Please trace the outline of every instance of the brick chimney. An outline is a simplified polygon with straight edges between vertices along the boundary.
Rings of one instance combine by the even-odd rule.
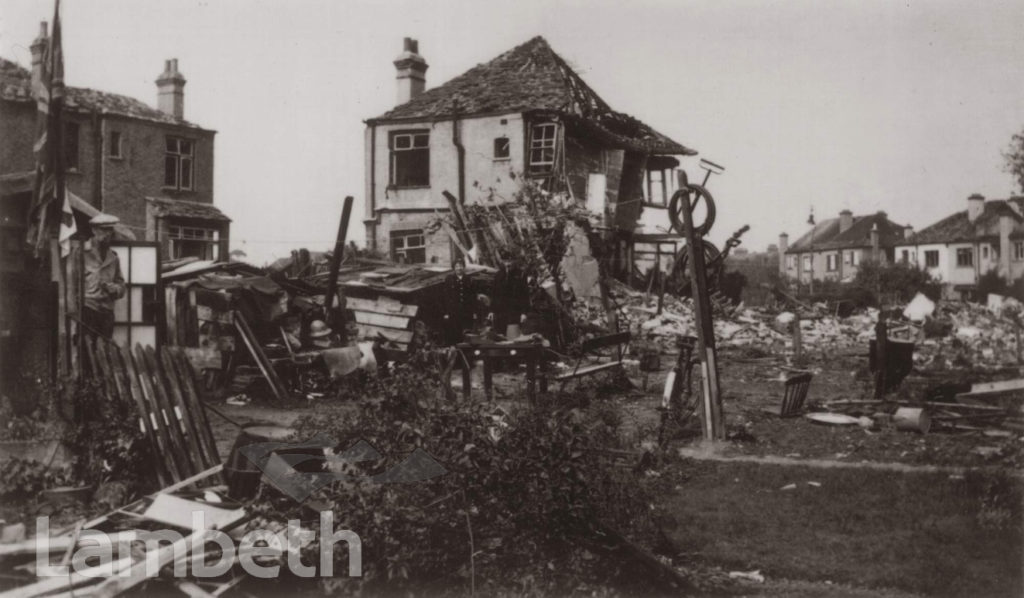
[[[407,36],[404,40],[403,52],[393,61],[397,71],[397,105],[404,104],[422,93],[425,87],[425,75],[428,65],[425,60],[418,52],[418,41]]]
[[[178,119],[184,119],[184,87],[187,81],[178,70],[178,60],[174,58],[165,61],[165,68],[156,81],[158,92],[157,108],[161,111]]]
[[[778,252],[779,272],[781,276],[786,276],[786,252],[788,249],[788,240],[789,238],[787,233],[784,232],[779,235]]]
[[[984,211],[984,203],[985,199],[983,195],[975,193],[968,197],[967,204],[968,202],[968,210],[967,210],[969,222],[974,222]]]
[[[40,22],[40,31],[37,37],[33,42],[30,48],[32,69],[31,74],[31,89],[34,96],[37,89],[41,83],[43,64],[48,38],[48,32],[47,21]]]
[[[839,230],[840,234],[844,233],[852,227],[853,223],[853,216],[851,211],[847,209],[843,209],[839,214]]]
[[[906,225],[903,230],[903,237],[905,240],[910,238],[914,235],[914,230],[912,225]]]
[[[872,225],[872,229],[870,231],[870,240],[872,255],[872,259],[878,263],[880,256],[880,242],[878,225],[877,222]]]

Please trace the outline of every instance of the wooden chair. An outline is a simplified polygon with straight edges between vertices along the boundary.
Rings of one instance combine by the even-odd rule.
[[[810,383],[813,377],[812,373],[803,373],[791,377],[786,380],[783,401],[780,410],[776,415],[784,418],[797,417],[802,414]]]
[[[608,334],[585,340],[581,344],[580,356],[572,371],[553,376],[553,380],[561,383],[560,390],[564,388],[565,382],[622,366],[624,354],[624,348],[632,339],[629,331]],[[586,359],[600,357],[602,350],[609,347],[616,347],[616,355],[613,361],[593,363],[584,366]]]

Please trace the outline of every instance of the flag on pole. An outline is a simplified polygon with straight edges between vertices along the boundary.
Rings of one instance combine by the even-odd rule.
[[[34,146],[36,161],[36,170],[29,226],[29,242],[34,244],[37,256],[54,227],[53,223],[57,216],[56,211],[58,205],[54,200],[61,197],[67,205],[67,198],[65,194],[62,108],[64,100],[64,71],[59,12],[59,0],[55,0],[52,34],[45,40],[46,46],[41,67],[41,75],[33,90],[37,105],[37,134]]]

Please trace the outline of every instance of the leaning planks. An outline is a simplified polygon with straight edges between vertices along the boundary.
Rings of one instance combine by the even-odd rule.
[[[288,391],[279,378],[272,364],[263,351],[247,322],[240,312],[233,311],[233,320],[238,333],[270,387],[276,400],[280,403],[286,403],[289,399]]]
[[[107,398],[126,406],[133,406],[139,417],[139,427],[153,449],[154,474],[162,485],[179,481],[220,464],[219,453],[195,382],[193,370],[181,348],[162,347],[159,352],[150,347],[119,348],[109,340],[91,337],[86,343],[94,377]]]

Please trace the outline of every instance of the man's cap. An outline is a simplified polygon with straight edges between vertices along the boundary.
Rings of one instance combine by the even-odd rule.
[[[119,218],[113,215],[104,213],[100,213],[90,218],[90,225],[94,227],[112,227],[120,222]]]

